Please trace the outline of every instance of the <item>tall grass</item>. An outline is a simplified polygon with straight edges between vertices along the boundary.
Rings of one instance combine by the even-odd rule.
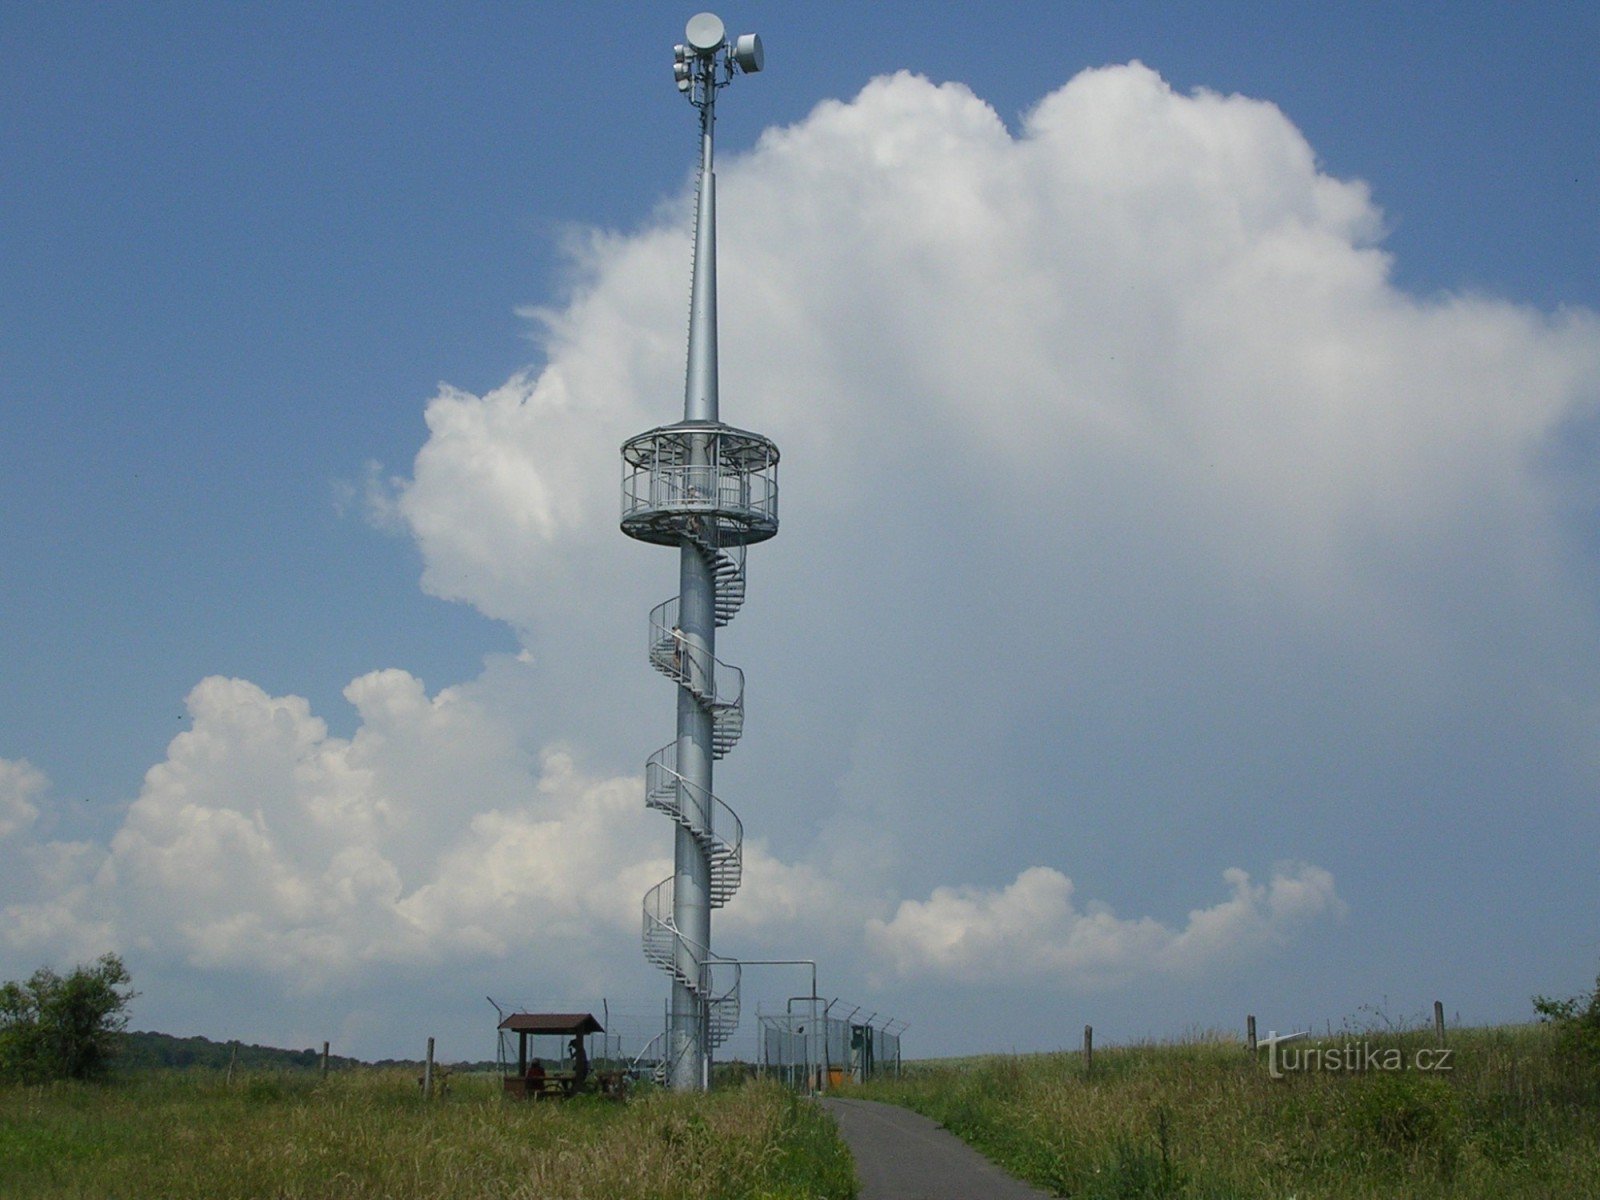
[[[901,1079],[876,1081],[859,1094],[906,1105],[934,1118],[1018,1175],[1064,1196],[1092,1198],[1378,1198],[1600,1196],[1600,1085],[1560,1051],[1548,1026],[1453,1031],[1450,1070],[1306,1071],[1270,1078],[1264,1053],[1254,1061],[1240,1043],[1222,1040],[1097,1050],[1087,1078],[1079,1054],[1067,1053],[912,1066]],[[1407,1064],[1433,1043],[1430,1032],[1367,1031],[1310,1045],[1317,1050],[1345,1049],[1354,1041],[1399,1051]]]
[[[0,1089],[0,1195],[10,1200],[77,1197],[179,1200],[206,1198],[439,1197],[637,1200],[846,1198],[855,1194],[851,1160],[824,1115],[775,1086],[752,1085],[701,1096],[646,1095],[624,1104],[583,1097],[566,1102],[527,1103],[502,1101],[493,1076],[457,1081],[450,1096],[424,1105],[411,1073],[367,1071],[330,1075],[253,1074],[228,1084],[219,1073],[155,1072],[103,1086],[57,1085]]]

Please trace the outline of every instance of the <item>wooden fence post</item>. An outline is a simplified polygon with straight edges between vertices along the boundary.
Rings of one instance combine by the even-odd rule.
[[[322,1049],[320,1068],[322,1078],[326,1079],[329,1069],[329,1056],[330,1044],[328,1041],[324,1041]]]
[[[1443,1046],[1445,1041],[1444,1020],[1443,1006],[1441,1001],[1435,999],[1434,1006],[1434,1025],[1436,1038],[1438,1045]]]
[[[1084,1069],[1086,1076],[1092,1072],[1093,1060],[1093,1037],[1092,1026],[1086,1024],[1084,1028],[1083,1043],[1083,1053]]]
[[[1246,1022],[1247,1046],[1252,1056],[1256,1053],[1258,1046],[1257,1040],[1256,1019],[1253,1014],[1248,1014]]]
[[[427,1040],[426,1060],[423,1081],[423,1095],[425,1100],[431,1098],[433,1079],[435,1039],[431,1035]]]

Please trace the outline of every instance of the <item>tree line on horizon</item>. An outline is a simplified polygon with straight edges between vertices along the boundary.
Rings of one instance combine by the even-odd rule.
[[[121,1033],[121,1051],[118,1057],[119,1066],[131,1069],[226,1069],[231,1065],[240,1070],[313,1070],[321,1067],[321,1051],[314,1049],[296,1050],[231,1041],[219,1042],[203,1036],[181,1037],[153,1031],[134,1031]],[[371,1061],[329,1054],[329,1069],[422,1067],[421,1059],[384,1059]],[[447,1064],[457,1070],[496,1070],[498,1065],[492,1061]]]

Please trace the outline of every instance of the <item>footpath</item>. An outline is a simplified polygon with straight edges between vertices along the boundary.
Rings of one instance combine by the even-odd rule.
[[[856,1099],[826,1098],[821,1102],[834,1119],[855,1160],[857,1176],[861,1186],[859,1200],[1050,1200],[1050,1194],[1013,1178],[930,1119],[896,1106]]]

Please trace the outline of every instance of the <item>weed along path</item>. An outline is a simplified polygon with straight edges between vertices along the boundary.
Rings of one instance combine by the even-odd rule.
[[[861,1188],[859,1200],[1050,1200],[1049,1194],[1015,1179],[928,1118],[896,1106],[857,1099],[827,1098],[821,1102],[834,1118],[854,1158]]]

